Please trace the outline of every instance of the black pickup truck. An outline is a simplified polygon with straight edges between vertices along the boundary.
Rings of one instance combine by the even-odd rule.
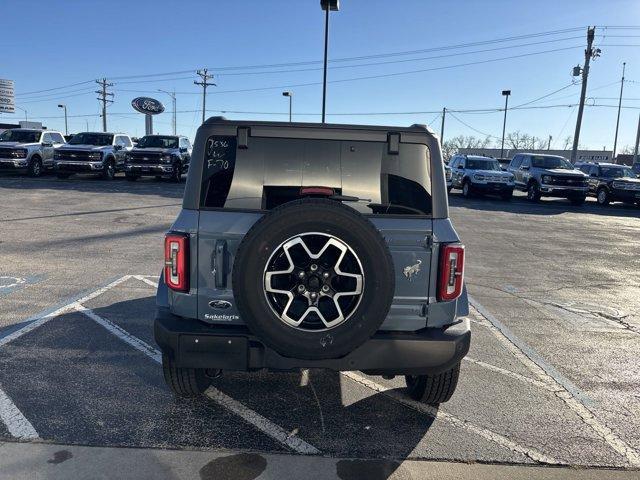
[[[140,138],[136,146],[125,156],[125,175],[128,180],[134,181],[143,176],[154,176],[158,179],[167,178],[177,182],[181,181],[183,173],[187,173],[191,156],[192,147],[187,137],[172,135],[148,135]]]

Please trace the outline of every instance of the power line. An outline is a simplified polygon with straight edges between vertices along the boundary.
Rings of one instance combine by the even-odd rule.
[[[107,112],[106,108],[108,103],[113,103],[113,100],[110,100],[109,97],[113,98],[114,96],[113,92],[108,92],[106,88],[113,86],[113,83],[108,83],[105,77],[101,80],[95,80],[95,82],[101,86],[101,89],[94,92],[100,95],[96,98],[102,103],[102,114],[103,132],[107,132]]]
[[[518,105],[511,108],[516,108],[524,106],[531,104],[548,97],[554,95],[554,94],[576,85],[580,84],[580,82],[576,82],[576,83],[573,82],[560,88],[554,91],[537,98],[527,102]]]
[[[477,129],[474,127],[465,122],[460,119],[455,115],[448,110],[448,113],[456,120],[470,129],[484,136],[496,139],[500,139],[500,137],[495,136]]]
[[[197,75],[201,77],[202,81],[198,82],[199,81],[194,81],[194,85],[198,85],[203,87],[202,107],[202,123],[206,122],[205,121],[206,103],[206,91],[208,86],[216,86],[216,83],[208,83],[208,80],[213,78],[214,75],[208,74],[208,69],[204,68],[203,70],[197,70]]]

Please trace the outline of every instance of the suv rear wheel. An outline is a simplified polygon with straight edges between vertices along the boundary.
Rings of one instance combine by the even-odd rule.
[[[435,375],[418,375],[420,376],[409,375],[405,376],[408,394],[414,399],[432,405],[437,405],[445,402],[450,399],[456,388],[460,370],[460,362],[451,369]]]
[[[212,377],[207,375],[207,370],[203,369],[186,368],[176,367],[172,359],[164,354],[162,360],[163,373],[165,382],[176,396],[186,398],[199,396],[211,385]]]
[[[290,202],[271,211],[256,223],[247,234],[239,247],[233,269],[233,290],[238,310],[250,330],[268,346],[285,356],[304,359],[324,359],[341,357],[357,348],[373,335],[385,319],[391,304],[395,287],[394,265],[385,241],[369,220],[348,206],[328,199],[308,198]]]

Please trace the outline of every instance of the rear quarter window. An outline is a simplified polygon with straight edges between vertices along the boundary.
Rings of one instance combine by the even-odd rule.
[[[203,197],[201,201],[202,206],[210,208],[223,208],[226,202],[230,191],[235,169],[237,145],[237,141],[235,136],[210,136],[207,140],[205,147],[205,155],[203,169]]]

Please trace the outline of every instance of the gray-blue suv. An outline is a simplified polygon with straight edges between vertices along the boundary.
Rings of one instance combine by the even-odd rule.
[[[360,370],[368,374],[385,376],[404,375],[410,395],[432,405],[449,400],[456,387],[461,361],[469,349],[470,334],[467,296],[463,280],[464,248],[449,219],[447,192],[440,146],[435,135],[424,126],[399,127],[236,121],[214,116],[198,128],[181,211],[165,238],[165,266],[158,285],[155,339],[163,354],[163,370],[166,382],[177,396],[199,396],[222,371],[289,371],[306,368],[323,368],[337,371]]]

